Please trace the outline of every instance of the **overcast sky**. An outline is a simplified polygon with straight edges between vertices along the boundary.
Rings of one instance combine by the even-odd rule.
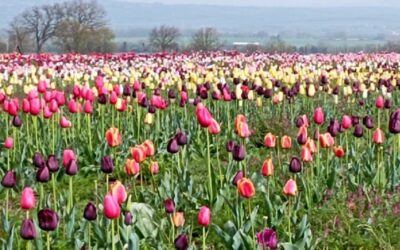
[[[379,6],[394,7],[400,7],[400,0],[157,0],[146,0],[148,1],[140,0],[120,0],[118,1],[139,2],[155,2],[169,4],[209,4],[245,6],[260,6],[283,7],[339,7],[343,6],[350,7],[348,6],[361,7]]]

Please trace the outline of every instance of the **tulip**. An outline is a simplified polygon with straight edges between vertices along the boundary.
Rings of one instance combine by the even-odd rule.
[[[144,123],[149,125],[153,124],[154,120],[154,114],[152,113],[147,113],[146,116],[145,114]]]
[[[229,140],[226,144],[226,149],[228,152],[232,152],[235,145],[235,143],[233,141]]]
[[[301,172],[302,169],[302,165],[300,159],[297,157],[292,157],[292,158],[289,165],[289,171],[293,173],[296,173]]]
[[[22,119],[17,115],[13,117],[12,122],[13,126],[17,127],[18,128],[22,126]]]
[[[270,133],[267,133],[264,138],[264,145],[269,148],[274,148],[276,143],[276,136]]]
[[[76,175],[79,170],[76,160],[74,160],[70,161],[70,162],[65,169],[66,174],[71,176]]]
[[[145,140],[142,145],[144,147],[144,151],[147,158],[148,157],[154,156],[155,152],[155,148],[153,142],[149,140]]]
[[[175,136],[175,137],[177,140],[178,145],[183,146],[187,144],[187,136],[186,134],[182,132],[178,132]]]
[[[120,207],[117,201],[112,194],[107,194],[104,199],[104,205],[103,203],[104,211],[103,210],[104,214],[108,219],[115,219],[119,217],[120,213]]]
[[[33,157],[32,161],[34,165],[38,168],[45,164],[44,158],[42,154],[38,152],[36,152]]]
[[[91,221],[96,220],[97,218],[97,212],[95,204],[93,202],[89,202],[86,206],[84,210],[84,214],[83,216],[86,220]]]
[[[118,128],[115,128],[113,127],[107,130],[105,135],[106,139],[107,142],[110,147],[115,147],[119,145],[120,145],[122,140],[121,135]]]
[[[237,188],[240,195],[245,198],[250,198],[254,196],[255,194],[255,189],[253,183],[250,179],[245,178],[241,178],[237,183]]]
[[[183,226],[185,222],[184,213],[182,212],[175,212],[173,215],[173,222],[176,228],[177,227],[183,227]]]
[[[359,138],[363,136],[363,130],[362,126],[360,126],[359,124],[354,127],[354,132],[353,134],[354,136]]]
[[[277,247],[277,239],[276,232],[272,229],[267,228],[262,231],[256,234],[257,241],[259,245],[262,249],[267,248],[272,249],[276,249]]]
[[[365,116],[363,119],[363,124],[369,129],[373,128],[374,126],[374,122],[372,117],[370,116]],[[400,123],[396,126],[398,126],[398,129],[400,133]],[[389,125],[389,129],[390,131],[390,127]]]
[[[237,185],[240,179],[241,180],[243,177],[244,179],[244,174],[242,170],[239,170],[235,175],[232,180],[232,184],[235,186],[237,186]]]
[[[235,123],[235,132],[242,138],[246,138],[250,136],[251,134],[251,132],[248,126],[246,117],[244,115],[240,114],[236,116]]]
[[[49,181],[50,179],[50,172],[47,166],[46,165],[42,165],[37,171],[36,175],[36,179],[38,182],[45,183]]]
[[[292,146],[292,142],[291,137],[290,137],[286,135],[284,135],[281,139],[281,147],[284,149],[290,149]]]
[[[315,109],[314,114],[314,122],[319,125],[323,124],[324,122],[324,113],[321,107],[319,107]]]
[[[384,135],[383,131],[379,128],[376,128],[376,129],[373,134],[373,142],[376,144],[383,144],[384,140]]]
[[[165,212],[169,214],[172,214],[175,210],[175,204],[173,199],[169,198],[165,200],[164,203]]]
[[[178,152],[179,152],[180,148],[180,147],[176,138],[172,138],[168,143],[167,147],[167,151],[172,154],[174,154]]]
[[[289,179],[286,183],[283,189],[283,193],[287,196],[296,196],[298,192],[297,188],[297,184],[296,183],[293,179]]]
[[[133,221],[133,217],[132,213],[128,211],[129,212],[125,212],[124,217],[124,224],[128,226],[131,225],[132,225]]]
[[[6,188],[12,188],[16,186],[16,181],[17,183],[16,176],[16,172],[11,170],[8,170],[3,177],[1,183],[2,186]]]
[[[125,164],[125,170],[126,174],[131,175],[137,175],[140,171],[140,167],[139,163],[132,159],[127,159],[126,163]]]
[[[305,146],[309,149],[311,153],[316,153],[318,151],[316,146],[314,140],[313,140],[309,138],[304,146]]]
[[[199,211],[198,216],[198,224],[202,226],[206,227],[210,224],[211,220],[211,210],[206,206],[202,206]]]
[[[121,182],[117,180],[118,181],[113,182],[110,186],[110,192],[115,199],[118,203],[119,204],[121,204],[126,201],[127,197],[127,193],[125,187]]]
[[[13,138],[9,137],[7,137],[6,140],[5,139],[3,146],[4,144],[4,148],[9,149],[13,148]]]
[[[392,113],[391,113],[389,121],[389,132],[395,134],[396,134],[400,133],[400,109],[399,109]]]
[[[71,161],[76,160],[76,157],[74,151],[70,149],[65,149],[63,152],[63,166],[66,167],[70,164]],[[35,156],[36,158],[36,153]],[[43,162],[44,164],[44,159]]]
[[[196,107],[196,115],[197,119],[201,126],[205,128],[209,126],[212,122],[212,116],[210,112],[208,110],[202,103],[198,103]]]
[[[57,172],[59,168],[59,162],[55,155],[49,155],[47,160],[46,165],[48,168],[50,172]]]
[[[158,174],[159,171],[159,167],[158,162],[151,161],[150,163],[149,170],[152,175],[154,175]]]
[[[26,220],[25,218],[21,225],[20,234],[21,238],[22,238],[25,240],[32,240],[36,238],[37,234],[35,225],[32,219],[28,218]]]
[[[34,191],[29,187],[25,187],[22,192],[20,202],[20,206],[21,208],[26,210],[33,209],[35,206],[36,201]]]
[[[212,119],[211,123],[208,127],[208,129],[209,133],[215,135],[219,134],[221,130],[220,126],[216,120]]]
[[[307,162],[309,162],[313,160],[312,154],[310,149],[306,146],[302,146],[301,151],[301,157],[302,161]]]
[[[341,124],[343,128],[347,129],[351,127],[352,126],[351,117],[346,115],[344,115],[342,119],[342,120]]]
[[[263,163],[261,170],[262,175],[266,177],[271,176],[274,174],[274,166],[271,158],[267,158],[269,159],[266,159]]]
[[[146,147],[142,145],[138,145],[132,148],[131,149],[131,154],[134,160],[139,163],[143,162],[146,158]]]
[[[45,209],[41,209],[38,213],[38,216],[39,226],[42,230],[47,231],[53,231],[57,228],[59,220],[59,217],[57,213],[51,209],[49,208],[43,208]]]
[[[186,234],[182,233],[175,239],[174,243],[176,250],[187,250],[189,246],[188,237]]]
[[[307,128],[309,126],[308,119],[306,115],[302,115],[298,117],[297,117],[295,122],[296,124],[296,128],[297,126],[299,128],[303,126]]]
[[[244,145],[240,144],[236,145],[235,145],[232,151],[232,155],[234,160],[239,161],[240,161],[244,160],[246,155],[246,151]]]
[[[60,121],[60,126],[63,128],[68,128],[72,126],[72,124],[65,116],[61,116]]]
[[[113,172],[114,167],[113,162],[111,156],[103,156],[101,159],[101,171],[104,173],[109,174]]]
[[[322,148],[326,148],[330,147],[334,145],[334,140],[330,133],[323,133],[325,134],[320,134],[319,139],[320,144]]]
[[[299,130],[297,134],[297,141],[300,145],[304,145],[307,141],[308,137],[307,128],[305,126],[301,126],[299,129]]]
[[[344,149],[340,146],[336,146],[338,147],[334,147],[333,150],[336,157],[341,158],[345,155]]]
[[[376,108],[381,109],[384,107],[384,98],[382,96],[378,96],[375,103],[376,107]]]

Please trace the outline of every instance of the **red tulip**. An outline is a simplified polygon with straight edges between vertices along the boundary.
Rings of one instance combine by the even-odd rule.
[[[107,130],[105,135],[106,139],[107,142],[110,147],[115,147],[121,144],[122,140],[122,138],[118,128],[115,128],[113,127]]]
[[[340,146],[336,146],[338,147],[334,147],[333,150],[336,157],[340,158],[344,156],[345,154],[344,149]]]
[[[269,159],[266,159],[263,163],[261,170],[262,175],[267,177],[268,176],[272,176],[274,173],[274,166],[271,158],[267,158]]]
[[[107,194],[104,199],[104,215],[109,219],[115,219],[119,217],[120,213],[120,207],[117,201],[111,194]]]
[[[198,224],[205,227],[209,225],[211,221],[211,210],[206,206],[202,206],[198,214]]]
[[[198,121],[202,127],[207,127],[211,125],[212,121],[212,116],[210,112],[208,110],[202,103],[198,103],[196,107],[196,116]]]
[[[314,122],[319,125],[323,124],[324,122],[324,113],[321,107],[319,107],[315,109],[314,114]]]
[[[292,179],[289,179],[286,183],[283,189],[283,193],[287,196],[296,196],[298,192],[297,186],[296,182]]]
[[[25,187],[22,192],[20,202],[20,206],[21,208],[26,210],[33,209],[35,206],[36,201],[34,191],[29,187]]]
[[[264,145],[269,148],[274,148],[276,143],[276,136],[271,133],[267,133],[264,138]]]
[[[9,149],[13,148],[13,138],[11,137],[7,137],[4,142],[4,148]]]
[[[373,134],[373,142],[376,144],[383,144],[384,140],[384,135],[383,131],[379,128],[376,128],[376,129]]]
[[[240,195],[245,198],[250,198],[254,196],[255,194],[255,188],[251,180],[246,178],[241,178],[237,183],[237,188]]]

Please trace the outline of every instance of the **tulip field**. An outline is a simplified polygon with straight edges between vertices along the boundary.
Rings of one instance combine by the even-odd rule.
[[[45,54],[35,55],[1,54],[0,59],[0,210],[0,249],[317,249],[400,249],[400,108],[400,54],[385,53],[373,54],[302,55],[225,52],[207,53],[103,54]]]

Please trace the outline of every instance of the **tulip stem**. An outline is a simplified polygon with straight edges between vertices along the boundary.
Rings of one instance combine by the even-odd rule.
[[[174,225],[172,214],[170,214],[170,218],[172,229],[172,238],[171,243],[172,245],[175,239],[175,223]]]
[[[48,250],[52,249],[50,247],[50,234],[51,233],[47,232],[47,250]]]
[[[55,172],[52,176],[52,184],[53,196],[53,200],[54,204],[53,204],[55,211],[56,209],[56,205],[57,207],[56,200],[56,193],[55,178]]]
[[[207,165],[208,169],[209,185],[209,197],[210,205],[212,205],[213,199],[213,189],[211,173],[210,153],[210,142],[209,135],[208,131],[206,131],[207,141]]]
[[[252,239],[253,249],[256,249],[256,247],[254,243],[255,243],[255,235],[254,224],[251,217],[252,211],[251,199],[248,199],[248,203],[249,215],[252,231]]]
[[[111,240],[112,250],[115,250],[114,237],[114,220],[112,220],[111,227]]]
[[[88,249],[90,250],[91,234],[90,236],[91,232],[91,225],[90,224],[92,223],[88,222]]]
[[[6,221],[8,222],[9,207],[9,190],[7,187],[6,194]]]
[[[73,207],[73,188],[72,175],[69,179],[69,196],[70,194],[69,201],[70,199],[69,205],[70,203],[69,209],[72,209]]]
[[[89,145],[89,153],[92,153],[92,140],[91,127],[91,123],[90,114],[87,114],[87,125],[88,129]]]
[[[288,228],[289,242],[292,243],[291,226],[291,199],[289,196],[288,205]]]
[[[207,249],[206,248],[206,229],[203,225],[203,250]]]
[[[45,184],[40,184],[40,204],[41,206],[45,206],[44,191],[43,185]]]

